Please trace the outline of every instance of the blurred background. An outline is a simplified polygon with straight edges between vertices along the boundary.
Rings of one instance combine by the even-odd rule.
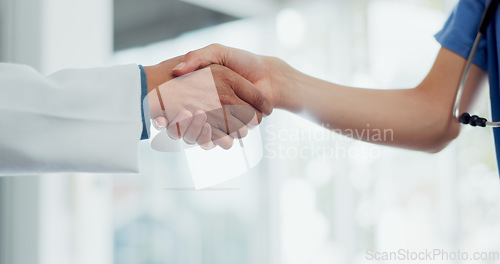
[[[184,153],[162,153],[151,150],[147,140],[140,143],[140,175],[38,175],[22,177],[5,177],[0,179],[0,264],[106,264],[146,264],[181,263],[185,264],[264,263],[283,264],[316,263],[375,263],[367,259],[367,250],[381,251],[441,249],[475,252],[500,252],[500,190],[491,130],[464,128],[458,139],[439,154],[428,154],[382,147],[346,139],[312,123],[310,118],[276,110],[261,126],[265,157],[255,168],[231,181],[203,191],[192,191],[193,185]],[[323,79],[347,85],[383,89],[415,87],[428,72],[440,46],[432,37],[440,30],[457,0],[185,0],[0,0],[0,61],[28,64],[45,74],[69,67],[92,67],[131,63],[151,65],[212,43],[220,43],[262,54],[280,57],[299,70]],[[489,115],[488,91],[485,87],[473,112]],[[436,263],[498,263],[498,258],[478,261],[440,261]]]

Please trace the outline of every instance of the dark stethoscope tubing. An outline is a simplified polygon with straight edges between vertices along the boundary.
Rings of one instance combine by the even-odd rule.
[[[477,115],[470,116],[470,114],[466,112],[460,115],[459,108],[462,95],[473,60],[475,54],[482,36],[486,34],[486,31],[492,19],[495,15],[500,0],[490,0],[483,14],[478,30],[476,37],[469,55],[462,75],[457,94],[455,99],[453,113],[454,117],[457,118],[460,123],[466,125],[468,124],[474,127],[476,126],[483,127],[500,127],[500,122],[488,122],[487,119],[476,116]]]

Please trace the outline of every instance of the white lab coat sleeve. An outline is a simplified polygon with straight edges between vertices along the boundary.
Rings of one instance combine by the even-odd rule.
[[[137,150],[142,130],[142,120],[140,110],[141,83],[139,66],[135,65],[128,65],[105,68],[63,70],[45,77],[29,66],[4,63],[0,63],[0,175],[10,175],[64,172],[88,172],[107,173],[138,172]]]

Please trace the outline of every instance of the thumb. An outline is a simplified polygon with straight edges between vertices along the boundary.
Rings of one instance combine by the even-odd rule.
[[[188,53],[184,56],[183,61],[176,66],[173,70],[173,74],[177,76],[185,75],[194,71],[198,69],[203,68],[211,64],[225,65],[226,57],[226,47],[222,45],[218,44],[212,44],[208,46]]]

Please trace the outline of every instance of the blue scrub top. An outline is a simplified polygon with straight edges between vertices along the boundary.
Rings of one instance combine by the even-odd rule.
[[[438,42],[444,47],[456,53],[465,58],[467,58],[474,42],[482,15],[489,0],[460,0],[445,24],[442,30],[435,36]],[[496,16],[492,20],[482,41],[481,41],[474,59],[474,63],[489,73],[490,94],[492,118],[493,121],[500,121],[500,92],[499,79],[500,75],[499,68],[499,47],[497,44],[500,34],[499,33],[500,26],[497,12]],[[493,128],[497,158],[497,165],[500,169],[500,128]]]

